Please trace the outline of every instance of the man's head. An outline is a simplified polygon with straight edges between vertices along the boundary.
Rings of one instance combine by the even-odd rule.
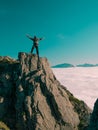
[[[34,36],[34,40],[35,39],[38,37]]]

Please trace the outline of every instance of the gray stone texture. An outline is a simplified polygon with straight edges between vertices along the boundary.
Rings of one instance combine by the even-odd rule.
[[[0,120],[1,120],[7,124],[11,129],[12,130],[84,130],[88,127],[89,119],[89,118],[91,111],[83,101],[80,101],[73,96],[66,88],[62,86],[56,78],[51,69],[47,59],[45,58],[40,58],[40,60],[38,63],[38,59],[37,55],[36,55],[20,52],[18,56],[18,60],[14,60],[10,58],[6,57],[0,57]],[[38,64],[40,68],[38,70]]]

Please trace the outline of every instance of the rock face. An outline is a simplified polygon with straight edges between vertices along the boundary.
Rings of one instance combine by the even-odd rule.
[[[94,109],[91,115],[90,122],[89,130],[98,130],[98,99],[97,99],[94,106]]]
[[[88,123],[90,114],[90,110],[83,101],[80,101],[73,96],[68,90],[59,83],[53,73],[46,58],[40,58],[40,60],[38,64],[38,59],[36,55],[29,54],[25,53],[19,53],[17,61],[11,59],[6,57],[0,57],[0,120],[7,124],[11,129],[12,130],[87,130]],[[37,69],[38,65],[40,66],[40,69]]]

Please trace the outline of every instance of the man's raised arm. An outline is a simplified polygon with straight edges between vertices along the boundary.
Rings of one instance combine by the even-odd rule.
[[[38,39],[40,40],[44,40],[46,38],[43,37],[41,38]]]
[[[33,40],[33,39],[30,35],[26,34],[26,35],[29,39]]]

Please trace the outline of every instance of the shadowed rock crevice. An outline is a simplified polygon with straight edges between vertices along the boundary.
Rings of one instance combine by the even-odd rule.
[[[97,99],[94,105],[94,107],[93,111],[91,115],[89,129],[87,130],[98,130],[98,99]]]
[[[49,105],[51,112],[52,116],[54,116],[55,120],[57,120],[58,123],[64,125],[67,123],[63,121],[62,117],[57,104],[53,95],[47,88],[46,84],[41,81],[40,80],[41,85],[41,89],[43,94],[46,98],[47,104]]]
[[[10,58],[1,58],[3,59],[0,63],[0,116],[0,120],[4,121],[11,129],[12,130],[85,130],[84,128],[89,124],[86,122],[82,124],[82,129],[79,128],[79,126],[80,122],[84,120],[83,113],[83,111],[85,111],[84,113],[88,112],[85,117],[88,121],[90,112],[89,113],[89,108],[87,108],[85,104],[83,104],[78,99],[78,104],[76,98],[74,98],[70,92],[59,83],[56,78],[51,69],[47,59],[45,58],[40,58],[38,63],[38,57],[36,55],[20,52],[18,56],[18,60],[14,60]],[[40,69],[38,71],[38,64],[39,64]],[[86,108],[84,109],[81,108]]]

